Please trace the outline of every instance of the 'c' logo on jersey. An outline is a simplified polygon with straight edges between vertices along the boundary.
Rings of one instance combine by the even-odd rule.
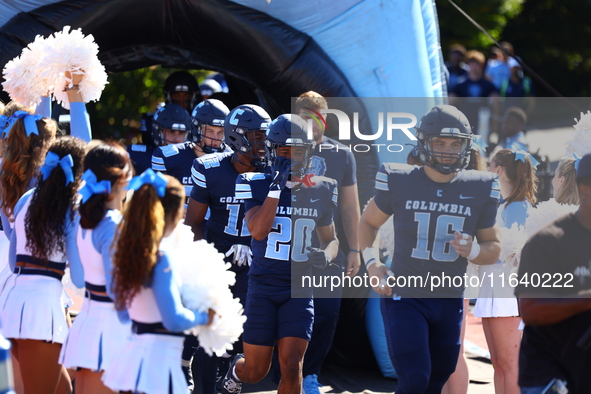
[[[326,172],[327,168],[326,163],[324,158],[316,156],[313,156],[310,165],[309,173],[311,173],[317,176],[324,176]]]
[[[234,125],[238,125],[239,120],[236,117],[244,113],[244,110],[240,109],[239,109],[235,111],[229,121],[230,124]]]

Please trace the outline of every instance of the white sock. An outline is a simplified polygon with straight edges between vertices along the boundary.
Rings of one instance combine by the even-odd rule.
[[[182,366],[185,367],[190,367],[192,363],[192,359],[190,360],[188,360],[182,359]]]

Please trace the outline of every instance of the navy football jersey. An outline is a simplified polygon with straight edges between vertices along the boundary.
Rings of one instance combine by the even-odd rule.
[[[244,219],[244,201],[235,197],[235,181],[239,174],[232,163],[233,152],[207,154],[194,160],[192,168],[192,179],[194,184],[190,197],[196,201],[209,206],[210,214],[206,227],[206,238],[208,242],[212,242],[219,251],[224,253],[234,244],[250,245],[251,237]]]
[[[336,206],[338,197],[337,183],[333,180],[323,177],[312,177],[313,187],[302,186],[293,189],[285,188],[281,193],[275,219],[271,231],[265,239],[258,241],[253,238],[251,245],[253,256],[253,261],[250,268],[249,276],[251,283],[279,290],[290,290],[293,275],[298,278],[302,275],[311,275],[311,268],[307,264],[307,247],[312,246],[314,230],[318,227],[330,225],[333,221],[333,212]],[[259,173],[245,173],[238,177],[236,183],[236,198],[244,199],[246,212],[255,207],[262,205],[266,198],[272,181],[270,175]]]
[[[324,136],[323,142],[315,146],[310,166],[309,172],[317,176],[324,176],[336,180],[339,187],[344,187],[353,185],[357,183],[356,172],[356,162],[353,154],[350,148],[333,139]],[[345,235],[346,233],[340,217],[340,211],[337,209],[334,216],[335,227],[339,236],[340,246],[340,250],[348,250],[348,241]],[[346,256],[341,252],[338,257],[338,264],[346,262]]]
[[[323,142],[315,146],[310,166],[309,172],[317,176],[324,176],[336,180],[339,186],[350,186],[357,183],[356,174],[356,162],[354,156],[348,147],[328,137],[324,137]]]
[[[498,201],[500,197],[500,188],[496,174],[488,172],[461,170],[450,183],[438,183],[433,181],[426,175],[423,167],[410,166],[405,164],[384,163],[376,175],[376,193],[374,200],[379,209],[389,215],[394,215],[394,255],[392,269],[399,284],[393,290],[396,295],[404,297],[462,297],[464,287],[462,282],[458,287],[458,278],[455,286],[449,281],[431,291],[432,276],[464,277],[468,260],[458,255],[450,243],[455,230],[475,236],[477,230],[493,227],[495,223]],[[423,278],[417,282],[425,286],[413,283],[415,275]],[[401,276],[406,280],[406,285],[402,287]]]
[[[155,148],[156,147],[142,144],[133,144],[127,146],[127,150],[135,171],[136,175],[143,173],[147,169],[152,167],[151,161],[152,157]]]
[[[183,143],[164,145],[155,149],[152,158],[152,169],[169,175],[177,179],[184,186],[186,196],[190,195],[192,188],[191,170],[193,162],[197,157],[193,150],[193,142],[183,142]]]

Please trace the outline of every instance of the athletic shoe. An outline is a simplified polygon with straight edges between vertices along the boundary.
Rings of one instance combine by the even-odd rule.
[[[222,390],[222,386],[223,380],[228,370],[232,358],[231,356],[229,357],[220,357],[218,360],[218,366],[216,372],[216,393],[220,393]]]
[[[194,388],[194,383],[192,371],[190,364],[189,366],[182,366],[182,369],[187,382],[188,388],[191,394]]]
[[[323,386],[317,381],[318,375],[314,374],[310,374],[312,375],[308,375],[303,379],[302,388],[302,393],[305,394],[321,394],[321,393],[318,388]]]
[[[238,380],[233,377],[233,371],[236,364],[238,360],[244,358],[244,354],[239,354],[233,357],[228,370],[222,382],[221,393],[224,394],[240,394],[242,389],[242,381]]]

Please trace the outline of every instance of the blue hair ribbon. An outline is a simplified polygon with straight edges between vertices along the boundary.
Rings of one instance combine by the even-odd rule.
[[[578,171],[579,166],[581,159],[576,153],[573,153],[573,154],[575,161],[574,163],[575,171]]]
[[[42,119],[44,117],[41,115],[33,115],[26,111],[16,111],[8,120],[5,127],[3,131],[3,138],[7,138],[14,124],[19,119],[23,118],[25,128],[26,136],[28,137],[32,134],[39,134],[36,123],[35,122]]]
[[[486,153],[486,149],[489,146],[480,135],[477,135],[473,137],[472,142],[472,148],[477,147],[482,156]]]
[[[5,131],[3,130],[7,127],[9,118],[8,117],[4,115],[0,115],[0,131],[1,129],[3,133]]]
[[[150,184],[155,188],[157,193],[160,198],[164,197],[166,188],[168,181],[165,176],[160,173],[155,173],[150,167],[140,175],[132,178],[127,187],[128,190],[136,190],[145,184]]]
[[[96,175],[94,173],[91,169],[87,169],[83,175],[81,179],[85,181],[85,185],[81,188],[79,192],[82,197],[82,203],[84,203],[91,197],[96,194],[107,194],[107,195],[111,193],[111,182],[107,180],[97,181]]]
[[[526,159],[526,157],[529,157],[531,164],[534,169],[536,169],[539,164],[539,162],[529,153],[523,150],[511,150],[513,151],[511,152],[515,154],[515,160],[517,160],[521,161],[525,163]]]
[[[63,171],[65,175],[66,179],[66,185],[74,181],[74,178],[72,170],[73,164],[74,164],[72,156],[69,154],[60,159],[56,153],[52,152],[48,152],[43,166],[40,169],[43,175],[43,180],[45,180],[49,177],[51,173],[59,164]]]

